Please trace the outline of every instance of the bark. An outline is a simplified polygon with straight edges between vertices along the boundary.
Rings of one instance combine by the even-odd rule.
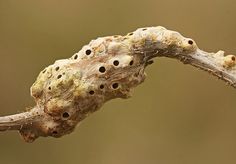
[[[130,90],[144,81],[146,76],[144,71],[147,66],[153,63],[152,59],[156,57],[164,57],[173,58],[178,60],[185,64],[189,64],[208,72],[213,75],[226,82],[232,87],[236,88],[236,57],[233,55],[224,55],[223,50],[216,53],[208,53],[198,48],[194,40],[183,36],[177,32],[169,30],[159,26],[157,27],[141,28],[124,36],[118,35],[100,38],[93,40],[70,58],[57,61],[48,67],[40,73],[36,81],[31,88],[31,96],[34,98],[37,105],[27,112],[8,116],[0,117],[0,131],[13,130],[18,130],[23,137],[28,142],[32,142],[40,136],[45,136],[60,137],[73,131],[77,124],[90,114],[98,110],[105,102],[115,98],[126,98],[130,97]]]

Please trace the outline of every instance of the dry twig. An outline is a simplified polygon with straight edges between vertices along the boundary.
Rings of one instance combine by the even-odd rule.
[[[225,81],[236,89],[236,60],[234,55],[229,55],[225,56],[223,50],[216,53],[208,53],[200,50],[192,39],[184,37],[177,32],[168,30],[159,26],[157,27],[141,28],[124,36],[115,35],[115,36],[104,37],[93,40],[80,51],[68,59],[58,60],[40,73],[36,81],[31,88],[31,94],[35,100],[36,106],[27,112],[9,116],[0,117],[0,131],[11,130],[19,130],[25,141],[30,142],[34,141],[39,136],[47,136],[60,137],[73,131],[76,125],[90,114],[96,111],[107,101],[116,98],[126,98],[130,97],[130,90],[140,84],[145,80],[145,67],[152,63],[153,57],[166,57],[178,59],[185,64],[189,64],[201,69],[207,71]]]

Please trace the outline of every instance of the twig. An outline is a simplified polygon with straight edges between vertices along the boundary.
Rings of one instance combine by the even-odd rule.
[[[198,49],[197,51],[193,53],[188,56],[181,55],[178,57],[177,58],[185,64],[190,64],[196,67],[209,72],[210,73],[216,76],[220,79],[223,80],[233,87],[236,88],[236,71],[234,66],[235,64],[235,56],[233,55],[224,56],[224,52],[223,51],[219,51],[216,53],[208,53]]]
[[[166,57],[178,59],[185,64],[189,64],[206,71],[216,76],[225,81],[236,89],[236,59],[234,55],[229,55],[225,56],[223,50],[216,53],[208,53],[199,49],[196,44],[192,39],[184,37],[177,32],[168,30],[163,27],[157,27],[141,28],[124,36],[118,35],[100,38],[93,40],[80,51],[68,59],[58,60],[40,73],[36,81],[31,88],[31,95],[35,98],[36,106],[29,111],[11,116],[0,117],[0,131],[13,130],[19,130],[25,141],[30,142],[34,141],[38,136],[47,136],[60,137],[73,131],[76,125],[90,114],[96,111],[107,101],[116,98],[126,98],[130,97],[130,90],[144,81],[146,76],[144,71],[147,65],[153,64],[152,58],[157,57]]]

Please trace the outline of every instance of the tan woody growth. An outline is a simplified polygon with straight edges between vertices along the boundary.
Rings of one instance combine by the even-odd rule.
[[[236,60],[234,55],[229,55],[225,56],[223,50],[216,53],[208,53],[200,50],[192,39],[184,37],[177,32],[168,30],[163,27],[157,27],[140,28],[135,31],[124,36],[118,35],[100,38],[93,40],[70,58],[56,61],[54,64],[49,66],[42,71],[31,88],[31,94],[36,103],[35,107],[26,112],[10,116],[0,117],[0,131],[11,130],[19,130],[20,133],[27,142],[31,142],[40,136],[48,136],[59,137],[72,132],[77,125],[90,114],[96,111],[107,101],[116,98],[126,98],[130,97],[130,91],[145,80],[145,67],[153,63],[153,57],[168,57],[177,59],[185,64],[189,64],[209,72],[214,75],[225,81],[236,89]]]

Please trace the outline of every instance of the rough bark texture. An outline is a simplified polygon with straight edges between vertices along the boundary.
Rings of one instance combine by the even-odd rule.
[[[27,112],[10,116],[0,117],[0,131],[11,130],[19,130],[25,141],[30,142],[34,141],[39,136],[47,136],[60,137],[73,131],[77,124],[90,114],[96,111],[107,101],[116,98],[128,98],[132,89],[144,81],[146,76],[144,71],[146,66],[152,64],[153,57],[166,57],[178,59],[185,64],[190,64],[203,70],[207,71],[225,81],[236,89],[236,63],[234,54],[225,56],[223,50],[216,53],[208,53],[199,49],[193,39],[186,38],[177,32],[168,30],[163,27],[155,27],[141,28],[124,36],[118,35],[100,38],[93,40],[70,58],[56,61],[54,64],[49,66],[42,71],[31,88],[31,94],[37,105]]]

